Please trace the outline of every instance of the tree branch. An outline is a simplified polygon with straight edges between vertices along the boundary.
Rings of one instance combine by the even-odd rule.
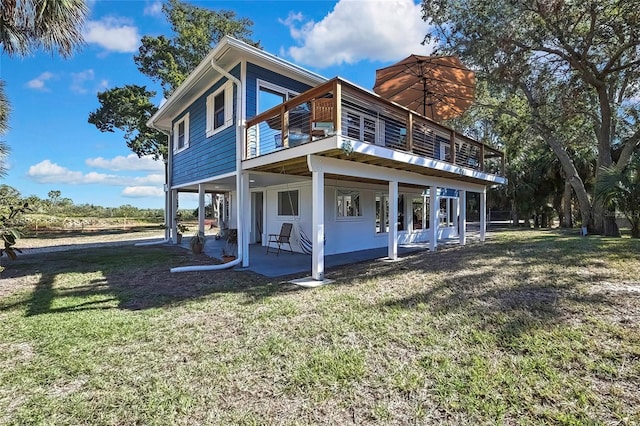
[[[640,147],[640,128],[632,135],[623,142],[623,146],[620,155],[620,157],[616,165],[616,169],[620,170],[629,163],[634,152],[639,145]]]

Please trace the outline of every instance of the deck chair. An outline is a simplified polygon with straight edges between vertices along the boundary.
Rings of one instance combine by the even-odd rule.
[[[312,101],[312,112],[311,123],[312,121],[311,134],[313,140],[326,137],[334,134],[333,112],[334,98],[319,98]]]
[[[284,243],[289,245],[289,251],[293,254],[292,248],[290,243],[290,239],[292,228],[292,223],[283,223],[279,234],[269,234],[269,239],[267,245],[267,255],[270,251],[270,249],[276,249],[270,245],[273,243],[277,244],[277,254],[278,256]]]

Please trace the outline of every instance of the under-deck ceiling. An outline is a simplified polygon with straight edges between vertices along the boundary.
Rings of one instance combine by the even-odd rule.
[[[453,179],[470,183],[487,185],[488,181],[468,176],[461,176],[460,174],[439,170],[378,157],[354,152],[348,155],[342,149],[332,149],[315,155],[341,159],[339,160],[349,161],[393,169],[417,173],[426,176]],[[301,156],[274,163],[262,165],[249,170],[271,173],[275,173],[311,177],[311,173],[308,168],[306,156]],[[383,180],[379,181],[344,175],[326,175],[327,178],[332,178],[349,181],[380,183],[388,183]]]

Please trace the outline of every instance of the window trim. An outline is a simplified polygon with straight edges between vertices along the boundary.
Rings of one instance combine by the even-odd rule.
[[[176,153],[183,151],[188,148],[190,143],[190,139],[189,112],[187,112],[178,120],[174,121],[173,132],[173,152]],[[179,137],[178,130],[181,123],[184,123],[185,133],[183,146],[179,148],[178,143]]]
[[[233,84],[229,81],[208,95],[206,99],[206,137],[210,137],[230,127],[233,123]],[[222,92],[224,95],[224,123],[220,126],[216,128],[214,127],[215,121],[215,98],[219,96]]]

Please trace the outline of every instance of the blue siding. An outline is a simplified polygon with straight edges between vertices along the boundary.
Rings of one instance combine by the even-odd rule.
[[[210,137],[206,138],[206,97],[228,82],[225,77],[212,84],[211,88],[185,109],[173,122],[180,120],[188,111],[189,115],[189,147],[182,151],[173,155],[172,170],[172,185],[178,185],[201,180],[227,173],[234,172],[236,168],[236,119],[235,115],[236,107],[236,89],[234,85],[234,103],[233,112],[234,124]],[[240,77],[240,65],[237,65],[230,73],[236,77]]]
[[[234,85],[234,125],[233,125],[207,139],[206,134],[206,97],[228,82],[226,78],[222,78],[214,83],[209,90],[192,103],[178,116],[174,119],[173,124],[189,112],[189,147],[173,156],[172,167],[172,185],[179,185],[206,179],[236,171],[236,102],[236,89]],[[247,118],[255,117],[257,108],[257,79],[263,80],[290,90],[301,93],[313,87],[251,63],[247,63],[247,79],[244,83],[246,88],[246,106]],[[230,73],[240,79],[240,65],[238,64]]]
[[[256,115],[257,107],[257,79],[262,80],[299,93],[305,92],[313,87],[300,82],[251,63],[247,63],[246,98],[246,112],[248,120]]]

